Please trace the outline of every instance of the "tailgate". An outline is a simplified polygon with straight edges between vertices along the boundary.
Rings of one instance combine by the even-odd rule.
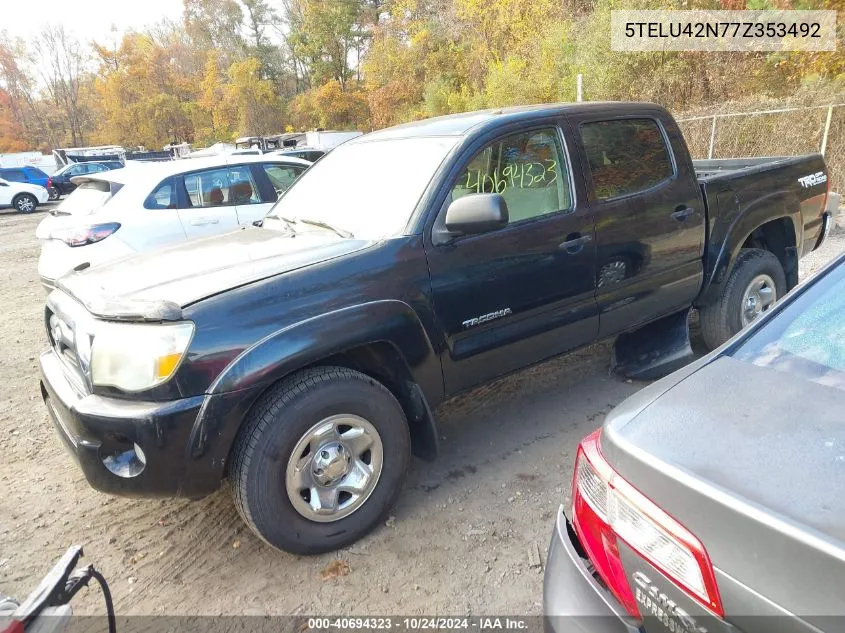
[[[700,540],[713,563],[728,622],[741,616],[792,612],[822,627],[824,616],[845,615],[845,493],[845,424],[841,415],[845,408],[845,391],[728,357],[720,357],[684,380],[631,419],[622,412],[611,414],[602,437],[602,451],[617,472]],[[639,573],[658,586],[657,590],[694,613],[695,604],[687,605],[682,594],[674,596],[672,583],[630,551],[620,551],[633,587]],[[745,621],[742,630],[758,630],[753,621]]]

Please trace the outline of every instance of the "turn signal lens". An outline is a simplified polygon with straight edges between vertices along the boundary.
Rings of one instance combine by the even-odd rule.
[[[176,372],[189,346],[194,330],[194,323],[182,322],[171,324],[142,324],[98,323],[92,336],[91,351],[91,377],[94,384],[100,386],[111,386],[129,392],[137,392],[152,388],[169,380]]]

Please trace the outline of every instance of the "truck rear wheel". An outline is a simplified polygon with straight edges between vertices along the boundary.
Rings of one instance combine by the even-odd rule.
[[[760,249],[742,249],[724,286],[719,300],[712,304],[699,309],[702,334],[705,342],[710,349],[715,349],[774,306],[775,302],[786,293],[786,279],[782,265],[773,253]]]
[[[376,380],[359,372],[340,367],[318,367],[299,372],[285,379],[260,398],[241,429],[234,447],[230,475],[235,505],[244,520],[256,534],[272,546],[295,554],[314,554],[337,549],[358,540],[384,519],[398,496],[410,463],[410,436],[403,409],[391,392]]]

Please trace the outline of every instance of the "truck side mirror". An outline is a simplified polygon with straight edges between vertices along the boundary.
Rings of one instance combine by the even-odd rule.
[[[469,194],[454,200],[448,207],[445,218],[445,227],[449,233],[464,235],[479,234],[501,229],[508,224],[509,216],[506,202],[500,194],[494,193]]]

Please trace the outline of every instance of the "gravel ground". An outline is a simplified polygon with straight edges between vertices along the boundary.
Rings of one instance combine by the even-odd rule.
[[[122,499],[92,491],[54,433],[39,396],[37,356],[45,346],[42,316],[44,296],[36,275],[38,248],[33,232],[43,213],[26,216],[0,211],[0,304],[5,318],[0,326],[0,453],[0,591],[23,598],[70,544],[83,543],[87,561],[95,563],[111,583],[118,614],[337,614],[540,614],[543,569],[536,565],[536,551],[545,554],[557,507],[567,494],[577,441],[601,423],[604,413],[643,386],[608,375],[609,343],[601,343],[496,382],[444,403],[437,412],[443,437],[441,458],[433,465],[417,461],[393,517],[369,537],[344,551],[313,557],[298,557],[273,551],[242,525],[226,488],[201,501]],[[845,233],[836,232],[822,250],[802,260],[802,279],[845,248]],[[100,592],[90,590],[74,603],[77,612],[101,612]],[[348,563],[349,575],[325,579],[321,573],[337,560]]]

